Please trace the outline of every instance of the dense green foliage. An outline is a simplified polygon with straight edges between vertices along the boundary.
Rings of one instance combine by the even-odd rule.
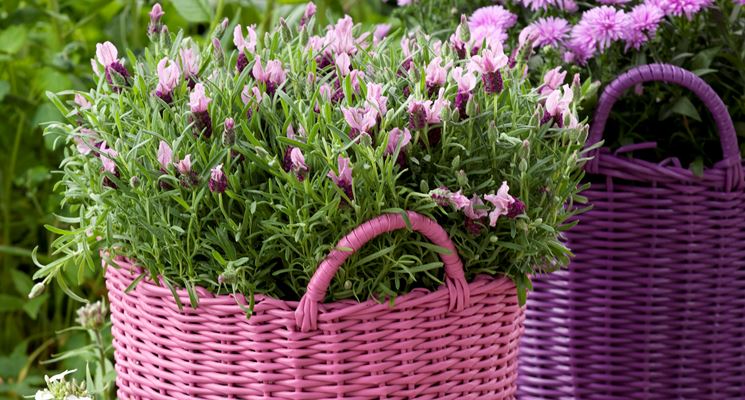
[[[68,145],[63,166],[64,197],[71,212],[63,220],[74,225],[54,243],[62,257],[42,266],[35,277],[69,286],[64,270],[99,269],[94,256],[102,248],[138,261],[152,277],[160,276],[169,287],[182,287],[194,294],[196,285],[218,292],[262,293],[291,300],[301,296],[316,267],[338,240],[361,223],[386,212],[417,211],[437,218],[456,243],[470,278],[479,273],[506,274],[516,281],[523,295],[536,268],[567,265],[569,252],[560,241],[560,233],[575,210],[586,127],[576,121],[572,103],[581,96],[579,82],[552,92],[546,99],[524,79],[522,62],[509,68],[500,47],[485,48],[481,55],[462,59],[453,48],[418,37],[403,51],[352,27],[350,17],[326,29],[326,37],[312,36],[312,25],[284,24],[241,49],[224,54],[222,46],[198,45],[180,35],[161,34],[140,58],[99,57],[99,77],[94,90],[81,93],[65,92],[50,96],[69,122],[50,125],[47,133],[64,135]],[[396,296],[417,287],[436,288],[441,282],[441,265],[432,246],[403,231],[380,238],[354,256],[330,286],[330,299]],[[489,91],[485,83],[494,75],[472,73],[479,58],[503,60],[499,89]],[[427,85],[423,71],[431,63],[456,66],[433,88]],[[444,186],[462,198],[441,205],[433,192]],[[392,135],[410,130],[412,140],[397,147]],[[512,213],[506,187],[525,207]],[[342,184],[326,175],[345,176],[342,158],[352,162]],[[194,50],[194,68],[184,55],[185,48]],[[182,73],[166,71],[178,59]],[[563,105],[550,109],[551,98]],[[305,155],[297,162],[291,150]],[[218,27],[215,34],[223,35],[226,27]],[[501,196],[500,205],[488,196]]]

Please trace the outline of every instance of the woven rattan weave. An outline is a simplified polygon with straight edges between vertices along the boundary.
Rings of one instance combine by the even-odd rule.
[[[521,348],[519,399],[696,399],[745,399],[745,193],[743,189],[743,171],[734,127],[725,105],[708,85],[693,74],[678,67],[656,64],[636,68],[615,79],[603,92],[593,121],[588,145],[599,142],[612,106],[624,91],[642,82],[662,81],[683,86],[695,93],[713,114],[721,137],[723,160],[697,177],[673,158],[658,164],[628,157],[622,152],[645,147],[641,144],[612,153],[603,147],[587,168],[595,183],[586,193],[593,207],[568,234],[569,244],[576,256],[568,270],[537,279],[528,300],[526,329]]]

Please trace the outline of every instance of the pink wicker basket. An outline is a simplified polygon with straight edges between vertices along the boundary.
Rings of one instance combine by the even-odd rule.
[[[257,295],[254,313],[248,320],[236,301],[246,301],[229,295],[214,295],[203,289],[197,290],[200,300],[197,309],[186,307],[180,312],[169,289],[144,279],[129,293],[124,291],[139,275],[139,268],[125,261],[105,269],[111,307],[117,377],[118,397],[124,399],[222,399],[249,398],[296,399],[513,399],[516,391],[518,341],[522,332],[523,312],[517,301],[515,287],[508,278],[479,276],[470,284],[465,281],[462,262],[446,232],[435,221],[413,212],[407,212],[411,227],[439,246],[449,249],[452,253],[440,255],[445,267],[446,284],[434,292],[419,289],[397,298],[394,307],[370,300],[362,303],[347,300],[322,305],[326,290],[334,275],[349,255],[380,234],[407,227],[403,215],[385,214],[363,224],[344,237],[318,268],[299,304]],[[187,291],[178,290],[183,303],[188,304]]]

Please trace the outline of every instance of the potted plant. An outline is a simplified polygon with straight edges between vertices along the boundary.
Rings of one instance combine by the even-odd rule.
[[[419,36],[398,41],[364,31],[347,16],[318,34],[313,22],[314,5],[309,4],[299,23],[284,22],[264,35],[239,25],[232,30],[234,50],[226,51],[221,39],[229,24],[225,21],[205,44],[162,29],[156,10],[150,25],[152,44],[138,57],[128,51],[125,58],[111,43],[100,43],[93,65],[99,84],[89,92],[49,94],[68,121],[47,127],[68,143],[61,171],[65,203],[73,214],[62,219],[71,225],[54,243],[61,258],[40,268],[36,276],[46,285],[53,279],[74,296],[64,270],[96,268],[99,251],[105,268],[112,317],[119,397],[198,398],[234,396],[293,398],[430,396],[460,398],[477,394],[507,398],[514,396],[517,344],[522,327],[522,302],[537,268],[554,269],[566,264],[570,253],[560,240],[568,219],[577,213],[586,126],[576,120],[575,103],[582,91],[577,82],[547,91],[529,86],[523,59],[508,59],[498,42],[485,41],[474,55],[462,55],[450,45]]]

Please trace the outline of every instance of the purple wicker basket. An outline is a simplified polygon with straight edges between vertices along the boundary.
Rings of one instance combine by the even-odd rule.
[[[595,158],[586,168],[595,183],[585,194],[594,206],[568,234],[569,244],[576,255],[568,270],[535,279],[535,291],[529,295],[524,336],[520,346],[519,399],[745,399],[745,196],[742,165],[734,126],[724,103],[704,81],[684,69],[669,65],[655,64],[635,68],[615,79],[602,94],[592,124],[588,146],[599,142],[612,107],[625,90],[643,82],[662,81],[683,86],[696,94],[713,114],[721,139],[723,159],[698,177],[673,158],[658,164],[628,157],[622,152],[646,147],[642,144],[619,149],[614,154],[606,148],[596,149]]]

